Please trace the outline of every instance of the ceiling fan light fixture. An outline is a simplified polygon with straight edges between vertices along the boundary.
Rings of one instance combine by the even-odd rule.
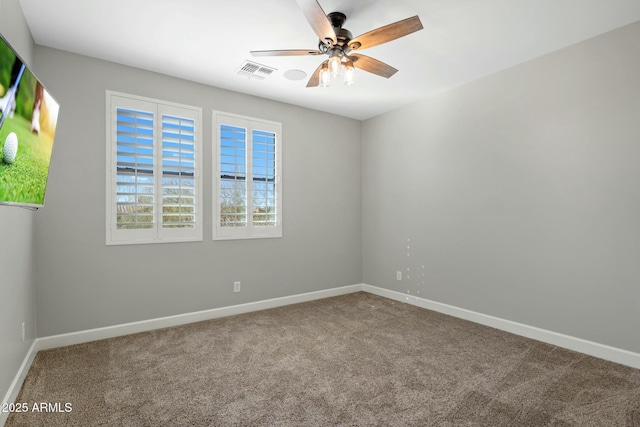
[[[319,75],[319,86],[322,87],[326,87],[330,86],[331,75],[328,66],[329,65],[325,63],[323,65]]]
[[[330,55],[329,63],[328,68],[329,66],[329,71],[333,77],[337,76],[340,70],[342,57],[342,53],[341,51],[337,49],[333,49]]]
[[[348,86],[349,86],[355,83],[355,69],[352,61],[348,60],[345,65],[344,84]]]

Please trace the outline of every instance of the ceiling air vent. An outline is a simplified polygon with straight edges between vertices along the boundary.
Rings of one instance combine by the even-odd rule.
[[[245,61],[239,68],[237,72],[240,75],[258,79],[263,80],[270,76],[276,69],[250,61]]]

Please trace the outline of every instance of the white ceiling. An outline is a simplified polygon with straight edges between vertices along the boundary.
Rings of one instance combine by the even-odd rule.
[[[640,0],[319,0],[325,12],[340,11],[347,15],[345,26],[356,36],[381,26],[418,14],[425,29],[400,39],[361,52],[400,69],[390,80],[358,70],[355,85],[347,87],[338,82],[327,88],[305,88],[307,79],[296,81],[287,80],[282,74],[291,69],[303,70],[309,77],[325,57],[252,57],[248,51],[274,49],[317,49],[317,37],[294,0],[63,0],[20,0],[27,23],[37,44],[137,67],[210,85],[359,119],[366,119],[436,93],[446,90],[614,29],[640,20]],[[251,79],[236,74],[245,59],[278,69],[266,80]]]

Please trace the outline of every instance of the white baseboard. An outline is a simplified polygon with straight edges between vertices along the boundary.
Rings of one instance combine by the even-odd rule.
[[[362,291],[449,315],[505,331],[635,368],[640,370],[640,354],[538,328],[406,294],[365,284],[357,284],[342,287],[272,299],[154,319],[40,338],[35,339],[2,402],[14,402],[37,352],[41,350],[49,349],[158,329],[278,307]],[[0,426],[3,426],[9,414],[0,412]]]
[[[231,306],[195,312],[147,320],[94,329],[40,338],[36,340],[38,344],[38,350],[48,349],[77,344],[163,328],[177,326],[207,320],[289,305],[357,292],[362,290],[362,284],[341,287],[271,299]]]
[[[621,364],[640,369],[640,354],[582,339],[515,322],[441,303],[395,291],[364,284],[362,284],[362,290],[373,294],[463,319],[550,344]]]
[[[29,349],[15,377],[2,401],[4,403],[15,402],[16,399],[28,372],[34,360],[38,350],[37,345],[37,338],[32,344]],[[10,413],[0,411],[0,426],[4,426]]]

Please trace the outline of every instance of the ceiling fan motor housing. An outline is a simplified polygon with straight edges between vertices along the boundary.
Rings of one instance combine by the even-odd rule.
[[[333,46],[329,46],[321,40],[319,42],[319,50],[323,53],[328,54],[330,50],[337,48],[342,51],[345,55],[349,53],[350,50],[349,43],[353,37],[350,31],[342,27],[347,18],[346,15],[340,12],[330,12],[327,16],[331,23],[335,32],[337,42]]]
[[[327,16],[329,20],[334,28],[342,28],[342,26],[346,20],[347,18],[345,14],[340,12],[332,12],[327,15]]]

